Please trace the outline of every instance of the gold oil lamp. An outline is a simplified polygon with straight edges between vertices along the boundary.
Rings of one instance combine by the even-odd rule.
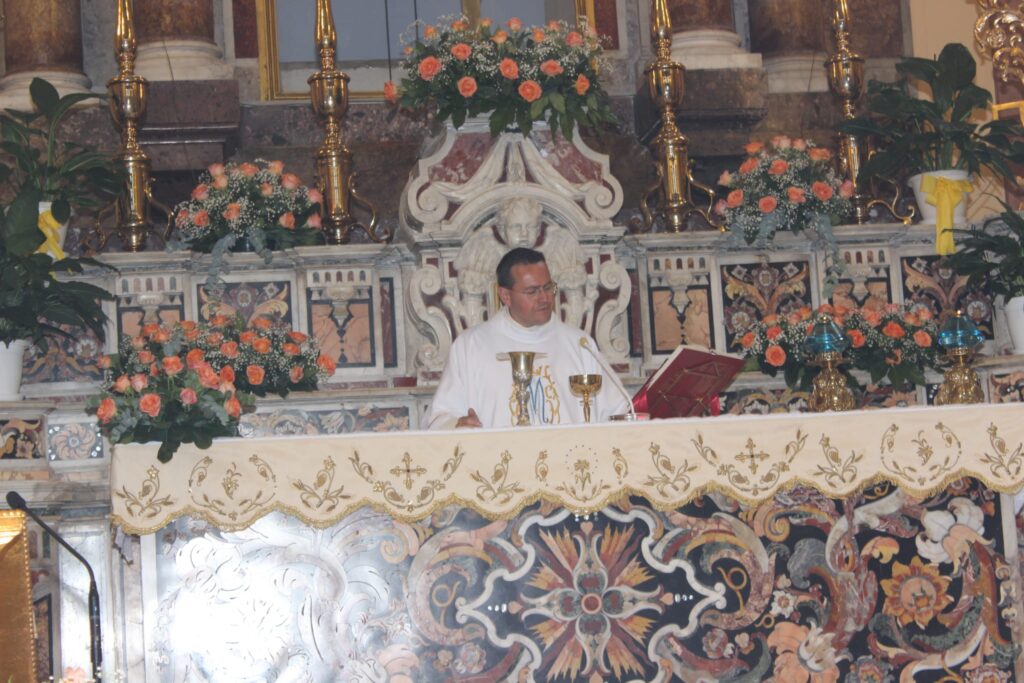
[[[513,351],[508,353],[511,363],[517,409],[516,410],[516,426],[527,426],[531,424],[529,412],[529,403],[530,393],[529,388],[533,378],[533,364],[536,352],[525,352]]]
[[[947,319],[940,330],[938,337],[938,345],[945,350],[945,359],[952,365],[944,374],[944,380],[935,397],[935,405],[982,403],[984,396],[977,373],[969,366],[976,352],[984,340],[983,335],[968,317],[958,310],[955,315]]]
[[[599,374],[578,374],[569,376],[569,381],[570,389],[574,395],[580,396],[582,399],[584,418],[584,422],[590,423],[591,419],[591,396],[599,391],[602,386],[602,376]]]
[[[155,204],[151,194],[151,161],[138,142],[138,128],[145,115],[148,97],[148,81],[133,72],[137,46],[133,22],[133,0],[117,0],[115,40],[115,53],[119,66],[119,73],[107,83],[110,94],[110,109],[112,117],[121,131],[121,149],[114,159],[124,169],[124,184],[122,192],[115,202],[115,225],[113,230],[119,237],[125,250],[131,252],[143,251],[150,229],[148,222],[148,211],[151,203]],[[96,231],[99,235],[98,250],[102,250],[113,233],[101,229],[97,220]],[[166,240],[170,230],[170,225],[161,237]]]
[[[308,79],[313,110],[323,122],[325,129],[325,139],[317,154],[316,161],[318,186],[323,195],[323,229],[327,243],[336,245],[349,243],[352,228],[363,229],[371,240],[378,243],[390,241],[392,234],[388,228],[377,233],[378,219],[376,207],[358,193],[355,187],[355,174],[352,170],[352,153],[342,141],[340,133],[340,121],[347,111],[349,76],[336,68],[335,59],[337,41],[330,0],[317,0],[315,38],[320,58],[320,70]],[[362,223],[352,215],[353,205],[358,205],[370,213],[369,226]]]
[[[837,411],[845,411],[854,409],[856,405],[854,397],[847,384],[846,378],[838,368],[844,362],[843,354],[849,343],[842,331],[829,315],[822,313],[817,318],[803,345],[804,352],[813,359],[811,363],[822,368],[813,381],[813,388],[809,403],[809,409],[814,412]]]
[[[651,145],[655,158],[658,180],[647,189],[641,199],[642,224],[635,221],[632,226],[636,230],[650,230],[656,219],[661,219],[666,229],[678,233],[685,230],[689,218],[696,213],[706,224],[718,227],[710,217],[715,198],[714,190],[694,180],[690,167],[687,137],[677,128],[674,111],[681,106],[685,91],[684,78],[685,70],[683,65],[671,59],[672,31],[666,0],[653,0],[652,37],[655,50],[655,59],[647,64],[644,71],[651,99],[660,112],[661,128]],[[693,201],[694,187],[708,196],[707,208],[700,208]],[[657,196],[653,212],[650,205],[654,196]]]
[[[827,60],[825,65],[831,89],[842,100],[842,113],[845,121],[855,118],[855,107],[863,92],[865,59],[851,49],[849,28],[850,18],[847,0],[833,0],[832,26],[836,44],[836,52]],[[894,184],[895,194],[891,201],[875,198],[866,192],[859,180],[865,146],[856,134],[843,132],[839,136],[839,172],[853,183],[854,194],[851,200],[854,210],[854,218],[859,225],[868,222],[871,207],[880,206],[905,224],[909,224],[916,211],[912,208],[905,214],[900,214],[897,206],[901,195],[899,185]]]

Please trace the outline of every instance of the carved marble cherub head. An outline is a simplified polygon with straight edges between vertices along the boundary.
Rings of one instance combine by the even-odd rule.
[[[541,226],[542,207],[536,200],[526,197],[517,197],[505,201],[499,210],[497,220],[498,231],[502,239],[510,249],[518,247],[535,247],[540,234]]]

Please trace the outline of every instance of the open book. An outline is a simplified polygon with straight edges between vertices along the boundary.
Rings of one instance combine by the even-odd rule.
[[[720,392],[726,389],[745,364],[744,357],[732,354],[722,354],[702,346],[692,345],[680,345],[632,398],[635,411],[649,413],[652,418],[688,417],[709,414]]]

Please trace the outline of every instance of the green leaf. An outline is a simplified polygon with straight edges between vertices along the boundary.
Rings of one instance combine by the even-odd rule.
[[[69,202],[65,199],[58,199],[52,202],[51,211],[54,218],[58,223],[63,224],[69,221],[71,212],[71,208]]]
[[[960,43],[950,43],[945,46],[938,56],[938,66],[943,79],[947,82],[952,89],[959,90],[966,87],[972,83],[976,75],[976,62],[968,49]]]
[[[566,111],[566,106],[565,97],[560,93],[556,91],[552,91],[548,96],[551,104],[554,109],[560,113],[564,114]]]
[[[459,128],[465,123],[467,111],[462,107],[456,107],[453,111],[451,117],[452,123],[455,128]]]
[[[31,190],[25,190],[11,203],[5,218],[4,239],[7,249],[17,255],[27,255],[33,253],[46,239],[38,227],[38,206],[41,196],[38,192]]]
[[[52,120],[55,113],[60,103],[60,96],[56,88],[50,83],[44,79],[37,77],[31,81],[29,89],[32,101],[35,106],[48,120]]]
[[[545,95],[537,99],[530,105],[529,114],[530,118],[534,120],[541,118],[544,110],[548,104],[549,100],[549,96]]]

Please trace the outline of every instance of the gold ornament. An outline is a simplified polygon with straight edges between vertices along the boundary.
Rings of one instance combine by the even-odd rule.
[[[570,389],[574,395],[581,396],[583,404],[584,422],[589,423],[591,420],[591,395],[596,393],[602,388],[602,376],[599,374],[580,374],[569,376]]]
[[[512,373],[515,390],[515,395],[517,407],[516,414],[516,426],[530,426],[529,403],[530,394],[529,387],[533,377],[533,363],[535,356],[535,352],[509,352],[512,368]]]

